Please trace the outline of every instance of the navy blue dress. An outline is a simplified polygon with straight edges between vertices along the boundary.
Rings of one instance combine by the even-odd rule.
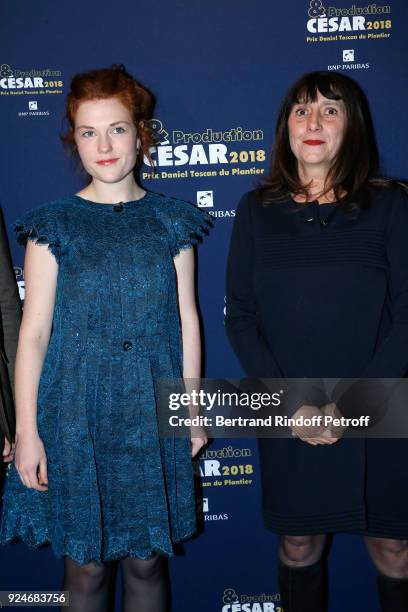
[[[155,551],[171,555],[173,543],[188,537],[195,531],[195,505],[190,445],[187,439],[158,439],[155,383],[159,378],[182,377],[182,349],[173,258],[180,250],[195,244],[208,228],[211,217],[186,202],[148,192],[141,200],[115,205],[94,203],[76,196],[45,204],[29,211],[15,222],[14,227],[21,245],[29,238],[47,244],[59,263],[52,332],[40,379],[38,397],[38,428],[47,456],[49,487],[47,493],[25,488],[12,462],[5,484],[0,531],[1,544],[20,538],[32,547],[49,542],[57,556],[67,555],[81,564],[93,561],[99,563],[127,556],[147,558]]]
[[[369,209],[346,215],[337,203],[320,205],[316,201],[302,207],[290,200],[265,206],[260,203],[255,192],[246,193],[239,204],[233,230],[228,264],[227,283],[226,325],[228,337],[248,377],[396,378],[404,376],[408,369],[408,197],[401,188],[382,188],[373,192]],[[276,533],[301,535],[341,531],[393,538],[408,538],[408,442],[404,439],[342,439],[330,446],[312,446],[298,439],[259,440],[262,479],[264,520],[267,527]],[[293,404],[292,413],[300,406]]]

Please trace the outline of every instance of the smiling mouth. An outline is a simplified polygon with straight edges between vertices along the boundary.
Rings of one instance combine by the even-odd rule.
[[[323,142],[325,141],[317,140],[313,140],[310,139],[303,141],[305,144],[313,146],[317,146],[325,143]]]
[[[113,158],[115,159],[101,160],[97,161],[96,163],[101,166],[106,166],[111,165],[117,162],[119,158]]]

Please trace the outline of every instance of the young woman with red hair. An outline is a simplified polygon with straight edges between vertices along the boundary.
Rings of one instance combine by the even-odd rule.
[[[74,76],[67,102],[68,131],[62,140],[77,152],[91,182],[76,195],[38,206],[21,216],[14,225],[19,243],[26,244],[25,269],[25,305],[17,353],[15,383],[16,405],[16,450],[6,480],[0,534],[2,544],[19,538],[33,548],[48,542],[65,564],[64,590],[70,591],[70,610],[101,612],[107,609],[109,577],[113,560],[120,561],[124,582],[124,610],[166,611],[168,598],[165,556],[173,553],[173,543],[188,538],[195,530],[195,508],[191,459],[206,442],[205,436],[191,440],[158,438],[155,385],[159,378],[200,376],[200,334],[194,295],[194,257],[192,247],[207,229],[211,218],[186,202],[145,191],[138,183],[136,170],[155,142],[149,127],[154,96],[119,65]]]

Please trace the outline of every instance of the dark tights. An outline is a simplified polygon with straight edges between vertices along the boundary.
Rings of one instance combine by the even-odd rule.
[[[69,606],[68,611],[73,612],[108,612],[108,602],[109,580],[111,572],[111,565],[105,564],[100,566],[93,562],[84,565],[80,565],[65,555],[64,560],[64,579],[63,590],[69,591]],[[61,607],[61,612],[68,609]]]
[[[123,577],[123,612],[167,612],[168,586],[167,565],[165,559],[158,554],[148,560],[144,560],[128,557],[120,560]],[[67,556],[63,559],[65,569],[63,590],[69,591],[69,612],[108,612],[108,598],[111,573],[111,564],[98,565],[94,563],[79,565]],[[62,612],[68,608],[61,608]]]
[[[168,609],[168,584],[167,563],[165,559],[159,555],[155,555],[154,557],[148,560],[143,560],[127,557],[120,561],[123,575],[124,599],[124,612],[166,612]]]

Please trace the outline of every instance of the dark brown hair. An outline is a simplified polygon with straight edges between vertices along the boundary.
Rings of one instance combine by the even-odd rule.
[[[306,74],[298,79],[288,92],[281,106],[277,120],[270,171],[258,188],[258,193],[262,202],[266,204],[287,199],[292,194],[302,194],[308,199],[308,186],[301,184],[298,173],[297,161],[290,147],[288,125],[288,119],[294,104],[315,102],[319,91],[325,98],[333,100],[342,100],[345,106],[346,118],[345,133],[338,152],[328,173],[325,188],[326,193],[332,190],[337,201],[345,191],[347,195],[343,201],[345,208],[363,208],[368,206],[370,188],[389,184],[388,179],[382,179],[378,173],[378,151],[368,102],[362,90],[354,80],[342,74],[330,71],[319,71]]]
[[[154,146],[156,142],[149,123],[153,113],[155,101],[154,95],[144,86],[130,75],[122,64],[107,68],[97,69],[75,75],[72,80],[69,92],[66,101],[66,118],[68,125],[68,131],[60,137],[65,146],[72,152],[76,152],[76,146],[74,136],[76,114],[80,103],[94,99],[105,99],[115,97],[130,111],[141,145],[138,156],[136,166],[140,166],[145,154],[152,164],[150,147]]]

